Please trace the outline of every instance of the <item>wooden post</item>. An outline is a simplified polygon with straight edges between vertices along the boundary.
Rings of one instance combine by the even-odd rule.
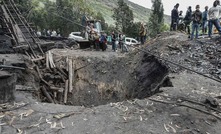
[[[68,73],[68,66],[69,60],[68,59],[70,58],[66,57],[66,70]]]
[[[50,54],[46,53],[46,68],[49,68],[49,55]]]
[[[45,87],[44,86],[41,88],[44,95],[50,103],[55,103],[51,96],[50,95],[47,91]]]
[[[69,77],[69,92],[71,93],[73,88],[72,85],[73,87],[72,83],[73,77],[73,70],[72,63],[72,59],[73,58],[69,59],[68,63]]]
[[[75,60],[73,58],[72,63],[72,89],[73,91],[73,86],[75,79]]]
[[[67,103],[67,99],[68,89],[68,84],[69,84],[68,80],[66,80],[65,85],[64,98],[64,103],[66,104]]]

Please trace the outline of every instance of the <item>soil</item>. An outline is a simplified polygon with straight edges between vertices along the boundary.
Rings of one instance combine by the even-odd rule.
[[[38,134],[49,133],[68,134],[73,133],[82,134],[89,133],[96,134],[105,133],[110,134],[114,133],[141,134],[169,134],[173,133],[188,134],[220,134],[221,116],[220,108],[221,102],[221,94],[220,89],[221,83],[212,80],[170,64],[151,55],[135,50],[127,54],[115,53],[110,50],[103,52],[79,50],[55,49],[52,51],[56,58],[61,60],[56,62],[56,65],[63,66],[66,56],[73,57],[77,68],[87,65],[89,66],[76,71],[75,76],[74,91],[70,96],[69,101],[78,106],[68,106],[56,104],[43,103],[33,99],[29,92],[16,91],[16,103],[12,104],[6,104],[7,108],[21,107],[22,108],[0,113],[0,133],[5,134],[28,133]],[[218,37],[211,40],[204,38],[194,41],[188,40],[187,36],[181,33],[163,33],[158,38],[150,40],[146,45],[138,48],[150,52],[179,64],[190,68],[218,79],[220,78],[220,73],[216,72],[220,70],[219,49],[220,43]],[[207,52],[212,52],[207,48],[213,47],[216,54]],[[38,84],[38,78],[33,79]],[[36,75],[31,71],[30,72],[34,76]],[[167,80],[163,79],[168,76]],[[28,70],[32,70],[30,66]],[[1,109],[4,106],[0,105]]]

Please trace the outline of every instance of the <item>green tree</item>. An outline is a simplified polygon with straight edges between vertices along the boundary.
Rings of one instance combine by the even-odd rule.
[[[131,27],[133,24],[134,17],[133,16],[133,12],[129,7],[124,1],[125,0],[118,0],[117,4],[117,8],[114,8],[114,12],[113,16],[112,16],[115,21],[116,29],[123,32],[123,33],[127,33],[129,32]]]
[[[33,0],[21,0],[16,3],[19,8],[22,12],[23,16],[27,18],[29,22],[33,22],[39,30],[48,29],[53,29],[58,30],[62,33],[60,34],[67,36],[70,32],[75,31],[81,31],[82,29],[81,22],[82,16],[86,14],[89,16],[93,16],[94,14],[93,10],[86,4],[85,5],[85,0]]]
[[[164,25],[164,10],[163,5],[161,1],[162,0],[152,0],[153,5],[152,6],[152,10],[149,20],[148,24],[149,28],[148,29],[151,37],[153,37],[160,33],[161,31],[162,33],[162,25]]]
[[[136,22],[131,25],[130,26],[128,29],[127,36],[135,38],[139,36],[139,33],[141,22]]]

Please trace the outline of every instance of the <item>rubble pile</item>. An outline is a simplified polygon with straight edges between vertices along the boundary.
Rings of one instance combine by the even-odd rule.
[[[171,35],[169,36],[165,34],[163,34],[157,38],[153,44],[149,43],[146,49],[150,52],[160,57],[181,65],[196,71],[200,73],[208,75],[212,77],[217,78],[221,80],[221,45],[219,37],[211,39],[204,37],[200,37],[202,38],[197,40],[191,41],[187,40],[187,36],[185,34],[181,33],[170,33]],[[166,63],[170,67],[170,71],[175,73],[185,70],[181,67]]]

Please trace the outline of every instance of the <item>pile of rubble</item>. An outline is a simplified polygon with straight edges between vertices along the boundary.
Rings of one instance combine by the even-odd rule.
[[[170,36],[168,36],[168,33],[164,33],[156,39],[154,39],[154,43],[149,43],[147,49],[150,52],[162,58],[173,62],[193,70],[198,72],[221,80],[221,42],[219,38],[220,37],[216,37],[212,39],[211,39],[204,37],[204,36],[197,40],[192,41],[188,40],[187,39],[187,35],[186,35],[182,33],[170,33],[169,32]],[[173,64],[168,64],[170,68],[171,72],[177,72],[184,71],[182,67],[171,65]]]

